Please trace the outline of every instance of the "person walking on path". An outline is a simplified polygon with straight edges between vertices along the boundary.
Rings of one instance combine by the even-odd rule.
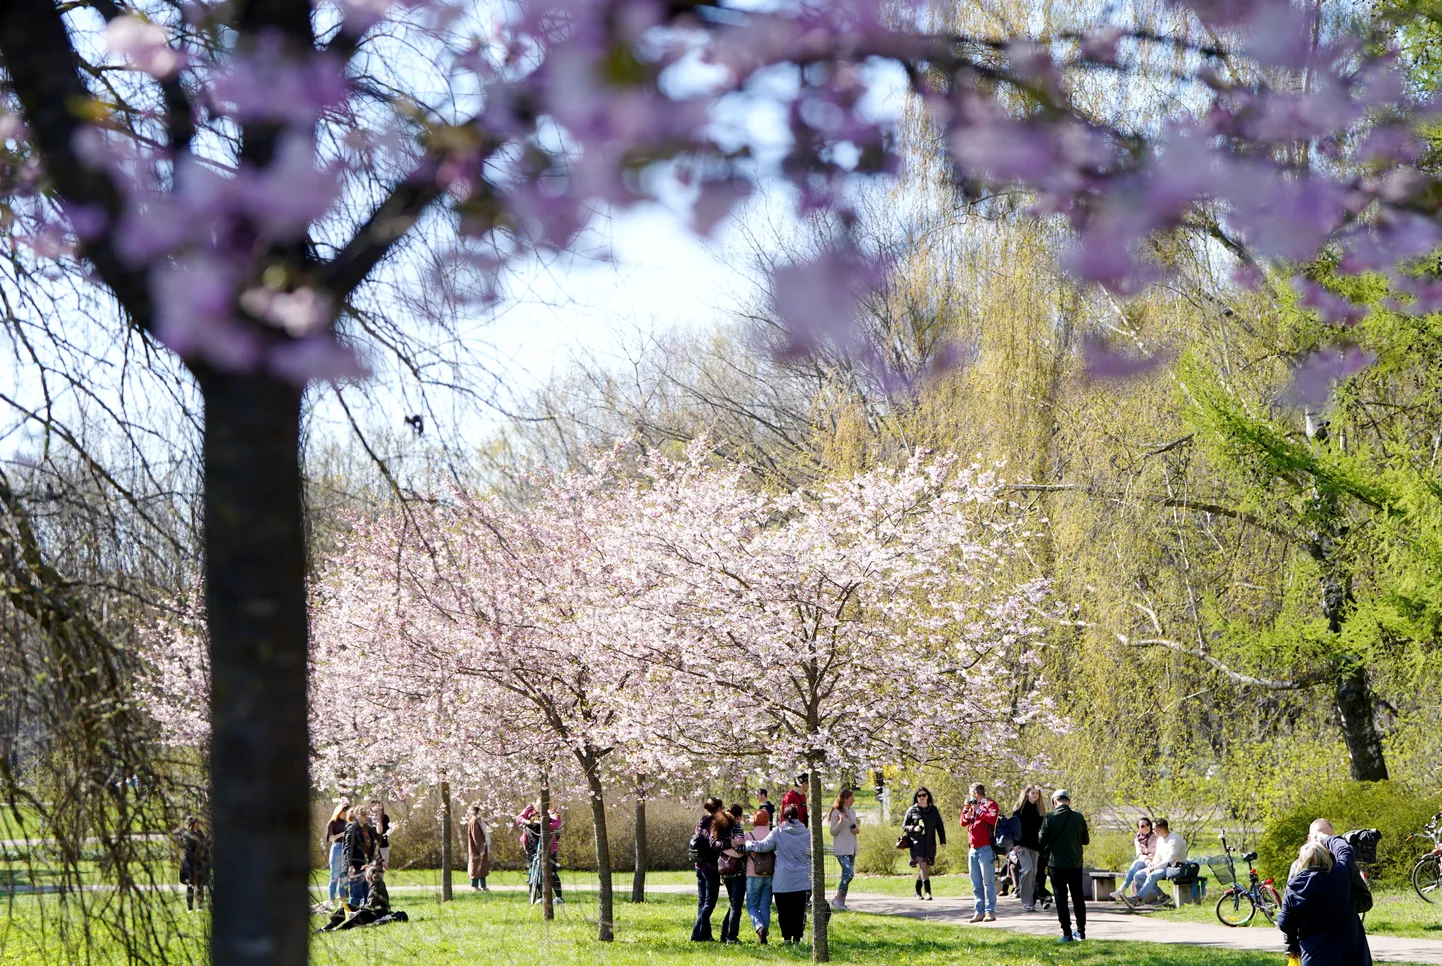
[[[1021,901],[1024,912],[1033,912],[1035,907],[1040,849],[1039,835],[1044,815],[1042,803],[1042,788],[1036,785],[1027,785],[1020,794],[1012,815],[1019,820],[1021,829],[1016,846],[1020,864],[1017,886],[1017,894]]]
[[[910,839],[910,865],[919,869],[916,881],[916,897],[922,900],[924,888],[926,901],[932,898],[930,881],[932,865],[935,861],[939,842],[942,847],[946,846],[946,834],[940,811],[935,805],[929,789],[923,786],[915,791],[912,804],[903,817],[903,830]]]
[[[490,869],[489,846],[489,836],[480,814],[480,805],[472,805],[467,830],[468,872],[473,890],[488,892],[487,880]]]
[[[804,772],[796,776],[793,787],[784,794],[781,803],[783,814],[787,805],[793,805],[797,806],[799,821],[804,825],[809,824],[809,816],[806,789],[809,782],[809,773]]]
[[[1157,838],[1150,818],[1143,816],[1137,819],[1137,828],[1134,840],[1135,859],[1129,868],[1120,888],[1111,893],[1112,899],[1122,899],[1134,880],[1146,870],[1155,853]]]
[[[733,847],[733,842],[744,841],[741,824],[742,806],[734,803],[729,809],[717,811],[712,821],[710,834],[712,847],[717,850],[718,876],[728,898],[728,909],[723,918],[720,941],[724,944],[739,944],[739,926],[745,907],[745,883],[746,861],[744,849]]]
[[[210,842],[196,816],[187,816],[184,824],[176,833],[180,840],[182,852],[180,864],[180,880],[186,887],[187,910],[192,911],[198,899],[198,908],[204,910],[205,892],[210,882]]]
[[[747,852],[775,852],[775,870],[773,880],[773,897],[776,903],[778,923],[784,942],[801,942],[804,933],[806,913],[811,891],[811,841],[809,829],[799,820],[799,809],[794,803],[782,807],[783,821],[760,841],[746,841],[743,846]]]
[[[1352,886],[1356,857],[1352,846],[1334,834],[1330,823],[1320,819],[1312,824],[1308,841],[1299,852],[1296,874],[1288,881],[1276,923],[1285,935],[1288,951],[1298,956],[1303,966],[1371,966],[1372,958],[1362,923],[1353,906]]]
[[[708,797],[703,803],[703,814],[697,823],[692,839],[695,855],[694,866],[697,878],[698,907],[691,937],[692,942],[714,942],[711,918],[719,897],[720,882],[717,862],[718,850],[712,845],[711,832],[714,816],[722,809],[723,803],[715,797]]]
[[[974,898],[974,915],[970,922],[994,921],[997,891],[993,842],[999,814],[998,804],[987,796],[983,783],[973,783],[969,788],[968,797],[960,814],[960,824],[967,828],[969,869]]]
[[[342,801],[335,809],[327,825],[325,839],[328,845],[330,873],[329,898],[333,903],[341,896],[346,882],[346,868],[344,862],[344,840],[349,818],[350,806],[348,802]]]
[[[828,816],[828,822],[833,841],[833,853],[841,869],[837,893],[830,906],[836,911],[846,911],[846,899],[850,883],[853,879],[857,845],[858,820],[854,806],[855,792],[843,786]]]
[[[1086,939],[1086,913],[1082,879],[1083,848],[1090,843],[1086,817],[1071,808],[1069,793],[1064,789],[1057,789],[1052,796],[1053,810],[1044,817],[1039,834],[1039,845],[1049,852],[1048,869],[1053,881],[1058,918],[1062,931],[1061,943]],[[1068,906],[1068,892],[1075,904],[1076,928],[1074,933]]]
[[[746,892],[748,913],[760,944],[767,945],[771,918],[773,883],[776,856],[774,852],[757,852],[748,850],[746,869]],[[758,808],[753,817],[753,829],[744,836],[746,842],[758,842],[766,839],[771,830],[770,811],[765,808]]]

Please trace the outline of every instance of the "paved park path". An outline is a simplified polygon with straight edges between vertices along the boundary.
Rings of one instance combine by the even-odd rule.
[[[1276,952],[1280,963],[1284,952],[1281,932],[1270,925],[1234,928],[1215,923],[1178,922],[1133,912],[1110,903],[1087,903],[1087,933],[1089,939],[1128,940],[1217,948]],[[924,903],[916,899],[852,892],[846,902],[853,911],[871,914],[898,915],[953,924],[966,924],[974,912],[972,898],[940,898]],[[1442,964],[1442,940],[1408,939],[1380,936],[1368,936],[1374,961]],[[996,923],[972,924],[968,928],[1003,928],[1036,935],[1060,937],[1060,929],[1054,910],[1025,914],[1018,904],[1004,899],[998,902]]]

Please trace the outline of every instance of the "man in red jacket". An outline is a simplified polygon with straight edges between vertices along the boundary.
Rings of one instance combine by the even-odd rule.
[[[794,787],[786,792],[781,801],[781,810],[783,814],[788,805],[795,804],[798,808],[798,819],[804,826],[809,824],[807,804],[807,797],[804,789],[809,782],[809,773],[800,773],[795,780]]]
[[[970,785],[969,795],[960,815],[960,821],[968,830],[970,876],[973,888],[975,913],[969,922],[994,921],[997,891],[993,842],[996,825],[999,817],[999,810],[996,802],[987,797],[984,786],[980,783]]]

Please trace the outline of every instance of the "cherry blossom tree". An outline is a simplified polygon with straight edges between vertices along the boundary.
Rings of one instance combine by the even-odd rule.
[[[391,261],[423,248],[438,271],[418,284],[445,304],[489,302],[507,265],[572,244],[596,210],[689,193],[704,231],[764,179],[789,184],[801,212],[830,215],[835,243],[816,258],[777,268],[773,288],[798,352],[847,337],[848,316],[882,269],[854,234],[856,182],[894,173],[900,164],[890,120],[871,98],[899,70],[950,148],[950,175],[972,195],[1012,184],[1030,191],[1037,216],[1064,219],[1077,235],[1070,265],[1079,278],[1126,292],[1158,276],[1146,240],[1181,225],[1199,203],[1226,211],[1213,233],[1245,266],[1305,261],[1332,244],[1344,271],[1384,271],[1401,302],[1423,312],[1442,306],[1442,287],[1411,265],[1442,241],[1436,176],[1417,163],[1416,126],[1435,116],[1435,105],[1414,103],[1399,80],[1385,34],[1357,39],[1317,22],[1321,8],[1273,0],[1175,0],[1190,28],[1164,35],[1115,15],[1090,31],[1044,38],[960,36],[920,7],[872,0],[811,0],[774,6],[681,0],[526,0],[490,5],[417,0],[242,0],[227,4],[162,0],[9,0],[0,7],[0,56],[4,63],[0,183],[11,246],[47,269],[85,275],[114,298],[115,318],[104,336],[120,342],[136,331],[178,353],[204,397],[204,516],[216,862],[228,871],[217,883],[214,962],[295,964],[306,960],[307,799],[305,558],[298,451],[302,390],[307,380],[358,376],[373,346],[353,310]],[[1142,131],[1081,117],[1069,100],[1068,79],[1080,73],[1124,80],[1140,46],[1172,51],[1185,115]],[[762,105],[784,119],[786,137],[774,139],[735,119]],[[1335,368],[1321,361],[1300,373],[1303,397]],[[1351,308],[1317,298],[1318,312],[1344,322]]]
[[[696,449],[685,464],[651,460],[649,485],[636,488],[636,516],[621,530],[638,571],[650,575],[651,591],[632,608],[637,617],[667,630],[637,637],[657,644],[644,658],[671,669],[674,687],[696,695],[678,729],[691,744],[712,737],[715,749],[744,748],[774,771],[804,767],[810,775],[815,960],[829,959],[823,841],[822,774],[875,768],[902,760],[926,762],[947,751],[964,761],[1005,752],[1019,725],[1047,710],[1034,687],[1019,694],[1010,685],[1033,660],[1024,644],[1040,634],[1047,586],[1025,561],[1025,517],[1001,496],[1002,484],[993,472],[957,467],[953,459],[913,459],[899,470],[882,468],[858,477],[785,494],[770,494],[748,485],[745,469],[707,470]],[[959,731],[964,741],[959,749],[948,740]]]

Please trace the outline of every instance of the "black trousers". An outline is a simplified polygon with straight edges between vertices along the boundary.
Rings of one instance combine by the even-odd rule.
[[[809,904],[811,894],[810,890],[779,893],[772,893],[777,908],[778,924],[784,941],[801,941],[804,932],[807,908]]]
[[[1062,869],[1053,867],[1048,870],[1052,880],[1058,919],[1064,935],[1072,935],[1071,917],[1068,906],[1068,892],[1075,905],[1076,931],[1084,936],[1086,929],[1086,912],[1083,888],[1083,872],[1082,868]]]
[[[745,913],[746,899],[746,877],[742,875],[733,875],[722,880],[729,902],[729,907],[724,916],[721,928],[721,942],[738,942],[740,924]]]
[[[714,864],[708,867],[696,867],[698,898],[697,916],[691,936],[692,941],[712,941],[714,938],[711,925],[711,916],[718,902],[720,886],[719,872]]]

